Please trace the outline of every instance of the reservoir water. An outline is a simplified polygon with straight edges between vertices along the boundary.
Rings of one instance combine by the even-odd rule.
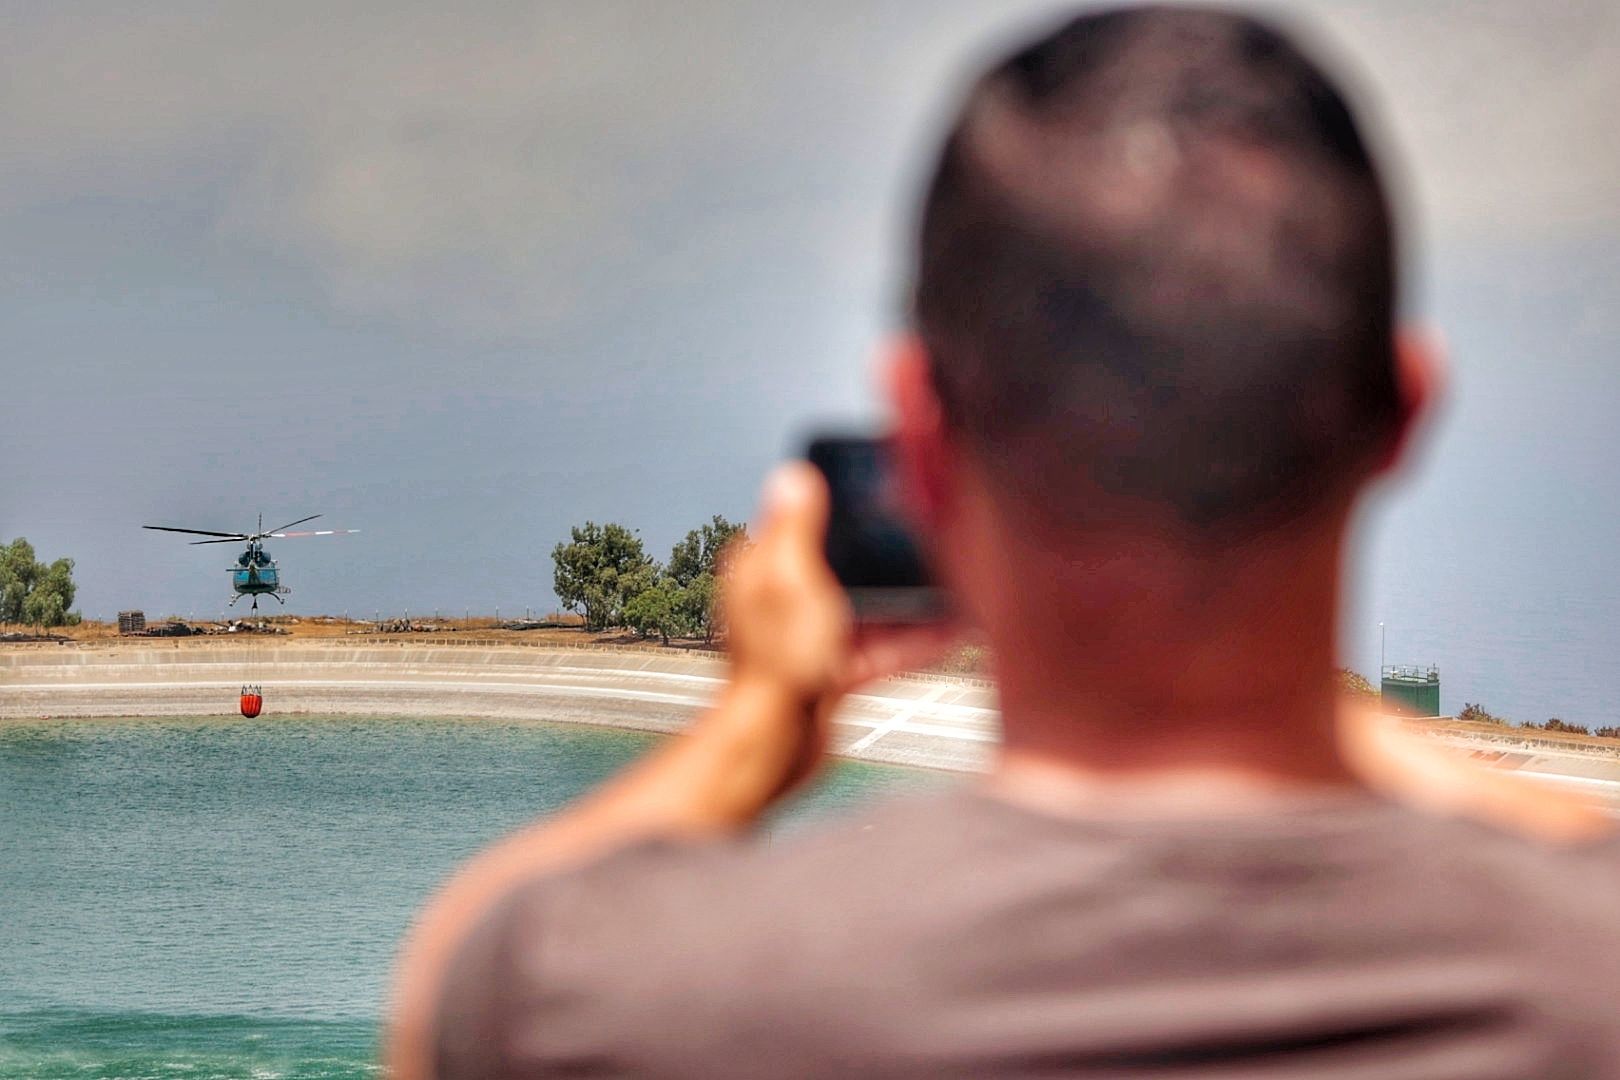
[[[494,838],[571,799],[655,743],[655,735],[552,724],[316,717],[251,721],[221,719],[41,722],[0,726],[0,1080],[227,1080],[307,1080],[375,1076],[377,1024],[394,951],[412,913],[455,863]],[[950,782],[943,774],[841,762],[769,827],[775,835],[884,793]]]

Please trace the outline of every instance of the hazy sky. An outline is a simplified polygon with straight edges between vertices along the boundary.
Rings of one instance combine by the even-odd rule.
[[[514,610],[551,605],[549,550],[572,521],[614,519],[639,527],[656,555],[708,514],[747,515],[760,474],[817,421],[870,414],[869,355],[894,316],[917,173],[964,75],[998,45],[1064,6],[1008,2],[423,4],[18,4],[0,7],[0,352],[1,538],[26,534],[47,557],[75,557],[85,613],[220,611],[229,552],[138,530],[146,522],[229,529],[316,513],[364,535],[275,546],[297,611]],[[1476,679],[1565,650],[1534,629],[1511,659],[1480,661],[1515,626],[1558,626],[1581,644],[1587,692],[1620,701],[1620,570],[1615,403],[1620,400],[1620,6],[1611,2],[1365,2],[1288,6],[1330,41],[1402,164],[1414,311],[1442,326],[1453,352],[1454,395],[1412,480],[1368,520],[1348,646],[1352,660],[1375,667],[1378,620],[1390,621],[1391,659],[1447,659]]]

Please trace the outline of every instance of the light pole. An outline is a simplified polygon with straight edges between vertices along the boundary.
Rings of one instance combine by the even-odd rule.
[[[1384,674],[1385,656],[1385,645],[1386,635],[1384,622],[1379,622],[1380,634],[1380,664],[1379,673],[1381,682]]]

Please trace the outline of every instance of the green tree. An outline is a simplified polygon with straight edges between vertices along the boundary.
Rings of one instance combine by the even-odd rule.
[[[564,608],[584,613],[587,629],[596,630],[623,624],[623,611],[626,601],[652,584],[657,578],[657,565],[645,553],[641,539],[634,531],[615,523],[603,525],[588,522],[570,529],[570,542],[557,544],[553,551],[555,591]]]
[[[710,522],[690,531],[673,547],[667,571],[679,586],[685,587],[702,574],[716,575],[716,564],[725,548],[735,537],[745,543],[747,538],[746,525],[728,522],[723,516],[715,515]]]
[[[18,538],[0,549],[0,622],[23,622],[23,606],[40,570],[33,547],[23,538]]]
[[[644,637],[657,633],[663,644],[669,645],[671,637],[690,633],[693,626],[687,592],[670,575],[664,575],[629,598],[624,605],[624,621]]]
[[[30,594],[24,604],[23,621],[30,624],[45,627],[61,626],[68,621],[67,613],[60,594],[50,591],[36,590]]]
[[[76,594],[76,586],[72,579],[73,561],[62,557],[47,565],[37,561],[34,548],[22,537],[0,548],[0,622],[23,622],[43,627],[77,624],[79,616],[70,610]]]
[[[683,592],[680,603],[690,627],[704,637],[706,643],[712,642],[717,625],[718,580],[724,573],[722,556],[729,544],[747,544],[747,527],[716,514],[710,522],[690,531],[672,548],[668,573]]]
[[[718,623],[718,584],[712,573],[705,572],[699,574],[681,589],[680,602],[687,623],[693,632],[701,634],[706,644],[711,643]]]

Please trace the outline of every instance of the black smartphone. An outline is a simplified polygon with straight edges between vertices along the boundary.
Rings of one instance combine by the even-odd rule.
[[[805,457],[825,476],[832,498],[825,550],[828,562],[849,596],[857,617],[867,621],[914,622],[934,621],[947,615],[946,598],[928,567],[921,548],[905,524],[896,493],[891,455],[886,439],[843,436],[825,436],[812,439]]]

